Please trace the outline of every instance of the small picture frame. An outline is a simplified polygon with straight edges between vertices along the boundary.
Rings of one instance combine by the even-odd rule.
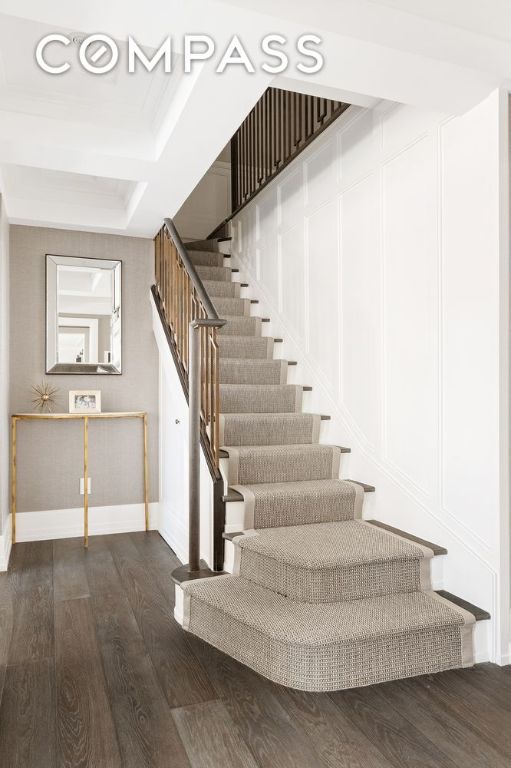
[[[69,413],[85,413],[83,414],[101,413],[101,391],[97,390],[74,390],[69,392]]]

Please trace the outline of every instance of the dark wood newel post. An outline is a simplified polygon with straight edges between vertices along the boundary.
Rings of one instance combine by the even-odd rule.
[[[189,554],[188,571],[192,573],[200,570],[200,424],[201,402],[201,377],[200,364],[201,342],[201,327],[197,321],[192,321],[189,325]]]

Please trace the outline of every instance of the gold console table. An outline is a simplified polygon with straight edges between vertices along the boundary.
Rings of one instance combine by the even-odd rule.
[[[17,436],[17,422],[27,420],[83,420],[84,424],[83,440],[84,480],[84,546],[88,548],[88,514],[89,510],[88,489],[88,436],[89,420],[98,419],[109,419],[138,418],[142,420],[143,426],[143,453],[144,487],[145,529],[149,531],[149,511],[147,425],[147,413],[142,411],[133,412],[79,413],[19,413],[11,415],[11,483],[12,543],[16,543],[16,536],[17,468],[16,440]]]

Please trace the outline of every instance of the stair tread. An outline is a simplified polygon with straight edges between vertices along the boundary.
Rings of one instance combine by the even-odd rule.
[[[244,501],[243,493],[236,489],[239,488],[245,489],[251,492],[257,491],[258,494],[265,494],[274,497],[281,493],[286,496],[293,498],[303,498],[304,494],[310,493],[316,496],[319,489],[319,494],[334,495],[345,490],[350,490],[354,481],[349,481],[335,478],[318,481],[314,480],[307,480],[290,482],[270,483],[263,483],[255,485],[246,484],[246,486],[228,487],[228,493],[224,498],[225,501]]]
[[[364,564],[406,559],[422,559],[425,555],[424,548],[361,521],[347,521],[262,529],[258,530],[256,535],[242,536],[236,543],[240,548],[297,568],[313,570],[327,568],[349,567]]]
[[[307,603],[293,600],[247,580],[240,576],[224,575],[214,579],[184,584],[184,590],[191,598],[206,602],[215,609],[262,634],[286,645],[295,645],[323,647],[340,641],[356,643],[375,636],[388,637],[420,630],[459,626],[463,624],[462,615],[443,601],[421,591],[394,594],[336,603]]]
[[[475,616],[476,621],[487,620],[491,618],[491,614],[487,611],[445,590],[437,590],[436,593],[445,599],[462,608]]]
[[[251,450],[255,448],[266,449],[270,449],[274,448],[278,449],[311,447],[322,446],[325,444],[313,443],[307,443],[287,444],[264,445],[249,445],[237,446],[223,445],[222,450],[225,458],[229,458],[229,450],[233,451],[234,450],[239,451],[243,449]],[[334,445],[329,445],[325,448],[338,450],[342,454],[350,453],[351,449],[346,447]],[[264,416],[268,414],[222,414],[223,417],[227,417],[231,415],[236,416]],[[270,414],[271,416],[296,415],[303,415],[301,414]],[[276,484],[270,483],[267,485],[274,485]]]
[[[236,451],[240,456],[253,454],[262,455],[267,454],[276,455],[285,455],[291,453],[312,453],[317,454],[321,453],[344,452],[349,452],[349,450],[335,445],[315,443],[317,444],[303,444],[259,446],[238,446],[234,447],[226,446],[222,446],[227,450]],[[271,482],[269,485],[273,485]]]

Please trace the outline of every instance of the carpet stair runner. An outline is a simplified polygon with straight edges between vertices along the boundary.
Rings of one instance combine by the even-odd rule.
[[[429,579],[433,548],[362,520],[363,486],[339,478],[343,448],[320,443],[321,416],[302,412],[303,386],[287,384],[288,362],[274,358],[274,339],[262,335],[261,319],[250,315],[250,300],[240,297],[240,284],[232,281],[233,270],[225,265],[224,256],[200,243],[188,252],[218,313],[228,321],[218,336],[220,363],[220,431],[226,487],[239,494],[244,504],[245,530],[229,539],[232,573],[183,583],[180,619],[184,628],[277,683],[309,691],[338,690],[471,665],[474,614],[432,591]]]

